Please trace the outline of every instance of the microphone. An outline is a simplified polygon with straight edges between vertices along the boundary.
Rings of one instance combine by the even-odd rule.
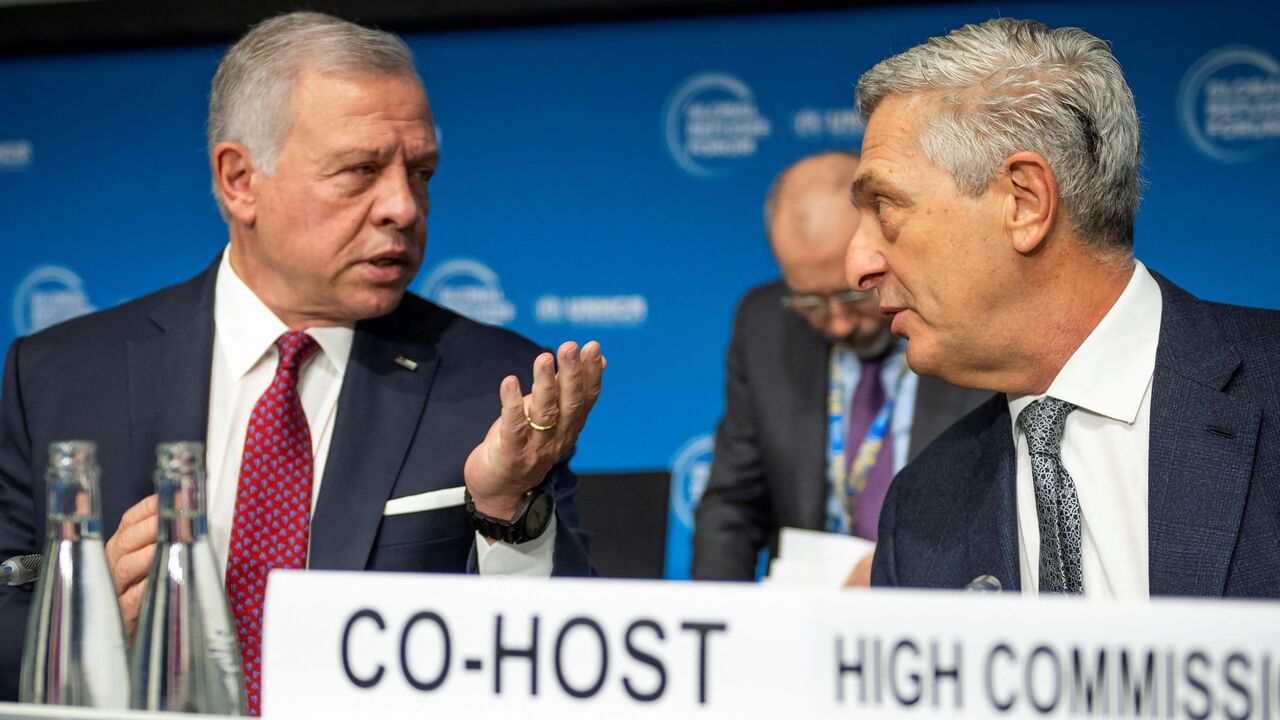
[[[38,554],[32,554],[12,557],[0,564],[0,584],[10,586],[18,586],[34,582],[38,577],[43,561],[43,556]]]
[[[965,585],[964,590],[976,592],[992,592],[997,593],[1002,592],[1002,585],[999,579],[994,576],[984,574],[975,578]]]

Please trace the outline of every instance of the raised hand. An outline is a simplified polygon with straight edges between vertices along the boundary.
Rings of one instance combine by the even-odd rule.
[[[523,494],[540,483],[557,460],[574,446],[590,412],[600,394],[602,374],[607,364],[598,342],[591,341],[580,349],[576,343],[567,342],[558,347],[559,372],[551,353],[543,353],[534,360],[532,393],[523,396],[517,377],[505,377],[500,386],[502,410],[482,442],[470,454],[464,468],[465,482],[478,511],[495,518],[512,519]]]

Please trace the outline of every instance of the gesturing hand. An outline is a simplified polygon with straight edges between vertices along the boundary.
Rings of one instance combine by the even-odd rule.
[[[118,597],[126,636],[131,639],[136,628],[147,577],[155,550],[158,520],[158,498],[154,494],[147,497],[127,510],[122,517],[118,530],[106,541],[105,548],[109,569]]]
[[[607,363],[597,342],[593,341],[579,349],[576,343],[567,342],[558,347],[559,372],[551,353],[543,353],[534,360],[532,393],[523,396],[516,376],[504,377],[500,387],[502,410],[482,442],[470,454],[464,466],[465,482],[478,511],[495,518],[512,519],[523,494],[540,483],[558,458],[573,447],[600,392],[602,373]]]

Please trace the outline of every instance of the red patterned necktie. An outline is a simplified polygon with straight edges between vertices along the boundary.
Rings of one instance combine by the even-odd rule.
[[[260,715],[262,678],[261,672],[262,614],[268,571],[278,568],[305,568],[308,548],[313,458],[310,432],[297,391],[299,367],[319,349],[314,339],[304,333],[288,331],[275,342],[280,356],[274,380],[253,407],[246,433],[227,562],[226,591],[232,610],[240,648],[249,716]]]

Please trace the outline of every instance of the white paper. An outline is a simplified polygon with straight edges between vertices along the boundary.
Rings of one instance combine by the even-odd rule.
[[[855,565],[866,556],[874,552],[875,543],[860,537],[787,527],[781,530],[778,556],[771,563],[766,581],[772,584],[787,585],[812,585],[832,587],[842,586]]]

